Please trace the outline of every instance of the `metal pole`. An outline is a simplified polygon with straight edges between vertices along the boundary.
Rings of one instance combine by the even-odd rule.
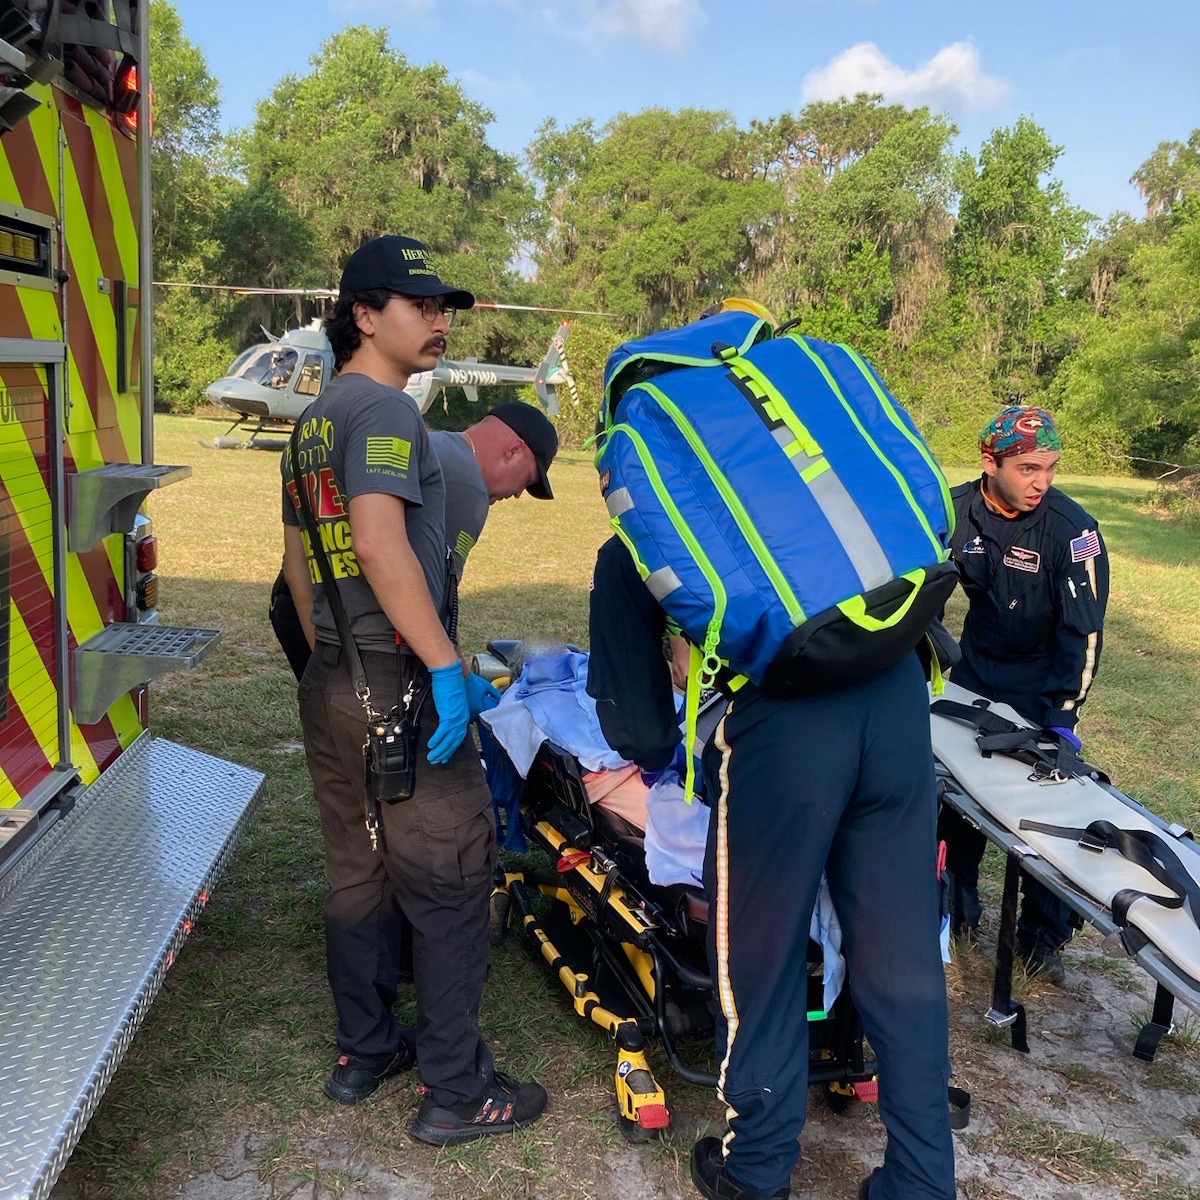
[[[139,84],[137,161],[139,194],[139,298],[138,318],[141,324],[140,359],[141,459],[143,464],[154,463],[154,338],[152,194],[151,157],[151,125],[149,32],[150,0],[136,0],[138,43],[138,80]]]

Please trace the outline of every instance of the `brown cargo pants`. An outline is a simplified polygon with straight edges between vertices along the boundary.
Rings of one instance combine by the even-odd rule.
[[[340,647],[319,643],[300,682],[298,696],[308,766],[321,817],[329,891],[325,905],[327,969],[338,1017],[337,1040],[341,1052],[357,1057],[390,1055],[398,1049],[400,1032],[393,1016],[403,919],[411,924],[417,1015],[416,1039],[419,1075],[438,1103],[455,1103],[477,1097],[493,1080],[493,1058],[478,1030],[478,1011],[489,959],[488,907],[495,862],[495,825],[479,759],[470,734],[446,767],[429,764],[426,744],[438,721],[430,695],[422,707],[417,787],[411,800],[379,806],[379,846],[374,852],[364,820],[366,797],[363,754],[366,715],[353,689]],[[401,696],[421,664],[412,656],[367,651],[361,656],[376,709],[388,709]]]

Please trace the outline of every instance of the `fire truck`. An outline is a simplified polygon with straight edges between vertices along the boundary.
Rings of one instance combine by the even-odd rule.
[[[219,638],[215,630],[170,627],[157,620],[157,542],[144,508],[150,492],[186,478],[191,468],[155,464],[153,427],[148,46],[149,0],[0,0],[0,1200],[48,1195],[265,789],[262,775],[153,735],[147,725],[147,684],[167,670],[195,666]]]

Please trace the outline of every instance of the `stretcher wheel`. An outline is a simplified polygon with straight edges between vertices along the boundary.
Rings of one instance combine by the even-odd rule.
[[[822,1092],[826,1105],[833,1113],[840,1114],[846,1112],[856,1099],[856,1095],[850,1085],[831,1082],[823,1085]]]
[[[499,945],[507,936],[512,903],[511,898],[507,891],[497,888],[492,892],[489,908],[489,930],[490,940],[493,945]]]

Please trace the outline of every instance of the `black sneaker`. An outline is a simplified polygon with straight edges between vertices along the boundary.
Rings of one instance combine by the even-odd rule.
[[[490,1135],[507,1133],[531,1123],[543,1114],[548,1098],[545,1089],[538,1083],[531,1081],[520,1083],[497,1071],[492,1085],[476,1099],[453,1105],[438,1105],[431,1093],[427,1093],[409,1127],[410,1134],[419,1140],[439,1146],[460,1144]]]
[[[1047,981],[1056,986],[1062,986],[1065,981],[1065,967],[1059,950],[1047,950],[1045,946],[1038,941],[1018,937],[1017,950],[1020,957],[1024,960],[1027,972],[1032,976],[1036,976]]]
[[[701,1194],[711,1200],[790,1200],[790,1187],[786,1185],[769,1195],[752,1191],[732,1181],[726,1173],[721,1138],[707,1137],[699,1140],[692,1149],[690,1168],[692,1181]]]
[[[411,1069],[416,1063],[415,1046],[403,1035],[396,1055],[365,1058],[351,1056],[346,1054],[340,1056],[324,1085],[324,1092],[330,1098],[342,1104],[354,1104],[370,1096],[387,1079]]]

